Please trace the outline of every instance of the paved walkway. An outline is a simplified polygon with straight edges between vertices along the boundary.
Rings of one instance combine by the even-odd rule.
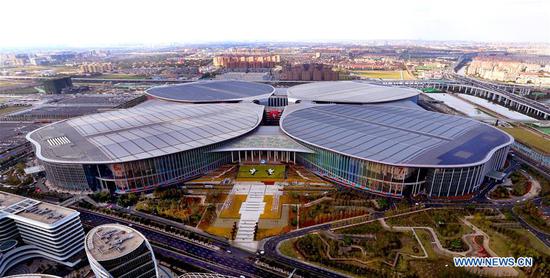
[[[266,203],[263,201],[266,190],[266,185],[259,183],[250,185],[248,195],[246,201],[242,203],[239,213],[240,213],[241,217],[238,223],[238,230],[236,235],[235,242],[250,242],[254,241],[254,232],[256,224],[259,220],[261,215],[264,211]]]
[[[411,232],[415,229],[424,229],[430,232],[434,241],[435,247],[436,245],[437,250],[448,255],[452,257],[457,256],[466,256],[466,255],[470,250],[462,252],[459,252],[451,251],[443,247],[437,235],[433,229],[433,228],[426,226],[416,226],[412,227],[408,226],[389,226],[384,219],[379,219],[379,220],[382,225],[386,230],[395,231],[411,231]]]
[[[260,182],[240,182],[235,184],[231,192],[235,195],[247,195],[247,199],[242,203],[239,211],[240,217],[237,226],[238,229],[235,238],[234,243],[239,246],[254,251],[258,249],[258,241],[254,241],[254,234],[256,223],[260,222],[260,217],[264,212],[266,204],[264,201],[264,196],[273,195],[273,200],[272,209],[276,204],[278,209],[278,202],[279,198],[282,193],[283,185],[279,184],[275,185],[266,185]],[[272,223],[267,223],[269,227],[279,223],[278,219]],[[288,213],[288,208],[286,210]]]
[[[483,247],[491,257],[498,257],[498,254],[490,248],[489,243],[490,238],[484,231],[475,226],[468,220],[473,218],[473,216],[467,216],[461,220],[468,226],[474,230],[474,233],[470,235],[472,238],[479,235],[483,237]],[[507,267],[501,267],[491,268],[487,268],[479,269],[478,272],[484,275],[495,276],[514,276],[514,277],[519,275],[519,273],[516,269]]]
[[[433,244],[435,245],[436,251],[447,255],[451,257],[459,257],[469,256],[474,250],[474,246],[470,245],[468,239],[472,239],[477,236],[483,236],[483,247],[491,257],[497,257],[498,255],[490,248],[489,243],[490,238],[485,232],[468,221],[473,216],[468,216],[461,219],[464,224],[471,228],[474,232],[469,234],[463,235],[462,239],[466,242],[469,247],[468,251],[460,252],[451,251],[443,247],[438,237],[433,228],[425,226],[412,227],[404,226],[389,226],[384,219],[379,219],[380,222],[385,229],[396,231],[414,231],[416,229],[424,229],[430,232],[434,240]],[[514,277],[520,275],[516,269],[512,268],[498,267],[500,268],[486,268],[473,270],[473,272],[494,276],[512,276]]]

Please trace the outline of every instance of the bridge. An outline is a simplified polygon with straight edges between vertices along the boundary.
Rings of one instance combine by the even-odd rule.
[[[472,95],[483,98],[531,117],[543,120],[550,120],[550,107],[541,103],[535,101],[503,90],[500,90],[468,84],[461,81],[453,80],[383,80],[376,83],[391,86],[402,86],[411,87],[419,89],[426,88],[434,88],[447,91]]]
[[[474,52],[461,55],[454,64],[450,73],[446,73],[449,79],[454,79],[459,80],[467,84],[483,87],[499,91],[505,91],[511,93],[518,94],[524,96],[529,94],[536,88],[532,86],[514,84],[508,84],[491,81],[480,80],[473,77],[467,76],[464,73],[460,73],[460,69],[466,66],[473,58],[479,54],[478,52]],[[483,52],[486,54],[502,54],[502,51],[490,51],[488,52]],[[537,92],[540,91],[546,93],[550,93],[550,89],[538,88]]]

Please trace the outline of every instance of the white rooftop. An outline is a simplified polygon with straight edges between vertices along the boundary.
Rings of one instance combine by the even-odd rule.
[[[104,163],[123,162],[143,159],[160,156],[193,149],[220,142],[240,136],[254,129],[261,121],[263,114],[263,106],[252,103],[206,104],[196,104],[192,105],[164,102],[151,105],[90,115],[59,122],[38,129],[28,134],[27,138],[35,145],[37,156],[42,160],[61,163]]]
[[[79,214],[74,210],[65,207],[52,204],[5,192],[0,192],[0,216],[10,216],[19,220],[24,221],[39,223],[42,225],[51,226],[62,221],[63,219],[77,215]]]
[[[377,103],[394,101],[411,98],[420,94],[420,91],[411,88],[391,87],[375,85],[359,81],[324,81],[305,84],[288,88],[288,95],[289,101],[294,101],[298,100],[303,101],[325,102],[346,103]]]
[[[94,228],[86,235],[86,246],[87,252],[91,255],[98,261],[106,261],[121,257],[137,249],[145,240],[143,236],[132,228],[118,224],[106,224]]]

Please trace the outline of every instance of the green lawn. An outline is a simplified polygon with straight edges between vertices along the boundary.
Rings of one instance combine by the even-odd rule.
[[[441,93],[441,90],[434,88],[425,88],[421,90],[425,93]]]
[[[524,229],[517,229],[516,231],[522,235],[527,238],[531,246],[532,247],[537,250],[547,255],[550,255],[550,247],[547,246],[534,235],[530,232]]]
[[[513,136],[515,140],[521,143],[539,150],[547,154],[550,153],[550,140],[544,138],[543,136],[519,127],[507,128],[503,127],[499,127],[499,128]]]
[[[296,239],[290,239],[282,242],[279,247],[279,251],[284,255],[294,258],[301,258],[301,257],[295,249],[293,245]]]
[[[21,88],[5,89],[1,90],[1,93],[4,94],[33,94],[38,93],[38,89],[37,91],[34,87],[23,87],[25,88]]]
[[[239,167],[239,171],[237,177],[238,178],[248,178],[269,179],[284,179],[285,175],[285,165],[244,165]],[[268,170],[273,169],[274,170],[273,174],[269,175]],[[256,169],[256,171],[253,175],[251,172],[252,169]]]
[[[535,128],[545,134],[549,134],[550,136],[550,127],[537,127]]]
[[[20,106],[10,106],[8,107],[0,108],[0,115],[5,115],[18,111],[28,108],[30,107]]]
[[[437,258],[437,255],[434,250],[432,245],[433,239],[431,234],[428,230],[424,229],[415,229],[415,231],[418,236],[428,255],[428,257],[432,259]]]

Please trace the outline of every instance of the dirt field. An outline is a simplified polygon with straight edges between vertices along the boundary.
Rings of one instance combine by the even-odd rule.
[[[371,78],[390,79],[399,79],[410,80],[415,78],[406,71],[404,70],[402,71],[353,71],[352,73],[359,75],[362,77],[367,78]]]

